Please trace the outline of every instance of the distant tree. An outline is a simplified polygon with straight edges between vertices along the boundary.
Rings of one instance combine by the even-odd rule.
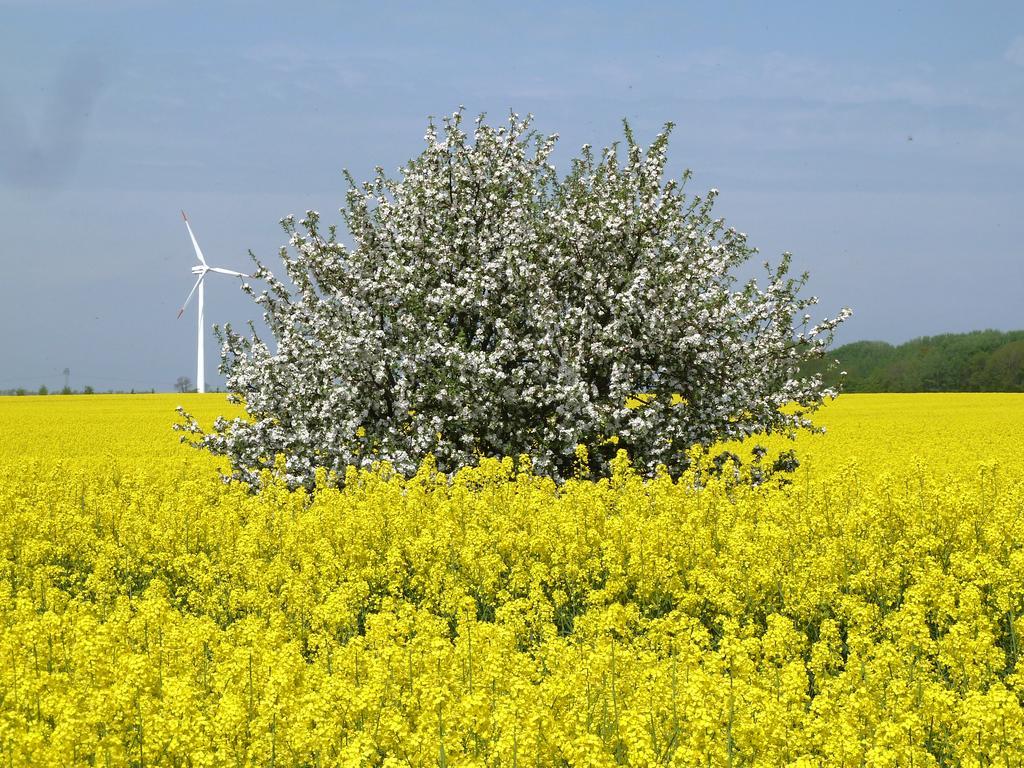
[[[70,395],[74,393],[70,387],[71,386],[66,386],[62,388],[61,393],[63,395]]]
[[[186,393],[191,389],[191,380],[186,376],[179,376],[174,385],[177,392]]]
[[[43,385],[38,388],[37,394],[42,396],[44,395],[48,395],[49,393],[48,388],[44,385]]]
[[[851,392],[1023,391],[1024,387],[1024,331],[1005,332],[985,330],[959,334],[947,334],[917,338],[896,346],[881,342],[857,342],[841,346],[829,352],[827,358],[840,362],[836,370],[828,371],[820,361],[811,361],[801,368],[801,373],[822,375],[826,384],[838,384],[837,370],[847,371],[843,390]]]
[[[20,387],[16,389],[15,394],[19,396],[23,396],[27,394],[27,391],[23,388]]]
[[[1024,340],[1018,340],[1002,345],[984,360],[984,366],[977,371],[973,382],[974,388],[983,391],[1019,392],[1024,391]]]
[[[94,394],[94,390],[92,386],[86,385],[83,390],[83,394],[85,394],[89,395]]]

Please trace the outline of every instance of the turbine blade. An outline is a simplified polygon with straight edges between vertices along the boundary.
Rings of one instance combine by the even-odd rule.
[[[190,224],[184,211],[182,209],[182,215],[195,250],[197,257],[201,263],[205,266],[207,265],[205,259],[198,243],[191,228]]]
[[[247,274],[235,271],[225,269],[221,268],[209,268],[209,271],[232,276],[245,277],[250,277]]]
[[[185,309],[188,305],[196,290],[199,286],[205,276],[205,273],[199,277],[196,282],[193,286],[181,308],[178,313],[177,317],[180,319]]]

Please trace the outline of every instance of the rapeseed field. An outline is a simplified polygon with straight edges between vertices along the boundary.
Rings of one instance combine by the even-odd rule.
[[[643,482],[621,461],[610,481],[575,480],[558,489],[519,459],[494,460],[443,478],[427,463],[408,481],[386,471],[350,473],[345,487],[293,492],[271,482],[260,496],[218,481],[216,460],[177,443],[175,404],[208,421],[229,409],[222,396],[0,397],[0,766],[612,766],[913,766],[1024,765],[1024,455],[1024,395],[846,395],[822,409],[827,434],[804,436],[795,444],[802,463],[789,485],[752,487],[694,475]],[[763,442],[773,451],[792,446],[775,439]]]

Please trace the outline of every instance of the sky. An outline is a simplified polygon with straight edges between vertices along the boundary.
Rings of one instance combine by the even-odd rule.
[[[875,338],[895,343],[938,333],[1024,328],[1024,8],[1021,2],[704,3],[596,2],[275,3],[120,0],[0,0],[0,286],[0,389],[61,387],[68,367],[72,388],[170,391],[179,376],[196,377],[196,313],[175,317],[192,284],[195,259],[179,211],[185,209],[210,264],[245,271],[251,251],[273,268],[285,239],[279,219],[315,208],[328,223],[340,222],[345,167],[362,180],[378,165],[393,171],[422,150],[426,119],[459,109],[500,122],[511,111],[533,114],[538,131],[561,134],[554,161],[563,168],[584,143],[602,147],[621,138],[623,117],[646,144],[668,120],[677,124],[670,147],[670,176],[692,169],[691,190],[720,189],[716,210],[770,261],[790,250],[796,270],[810,272],[807,293],[820,297],[819,316],[852,307],[836,343]],[[242,325],[260,315],[233,278],[213,275],[206,289],[206,322]],[[216,343],[207,335],[207,387],[218,386]]]

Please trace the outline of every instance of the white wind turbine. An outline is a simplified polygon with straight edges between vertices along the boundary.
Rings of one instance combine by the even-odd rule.
[[[201,393],[205,392],[204,359],[204,337],[205,333],[204,310],[204,280],[207,274],[211,272],[244,278],[250,276],[240,272],[208,266],[184,211],[181,212],[197,256],[199,264],[192,267],[191,272],[199,276],[178,313],[179,319],[198,288],[197,376],[196,374],[197,392]]]

